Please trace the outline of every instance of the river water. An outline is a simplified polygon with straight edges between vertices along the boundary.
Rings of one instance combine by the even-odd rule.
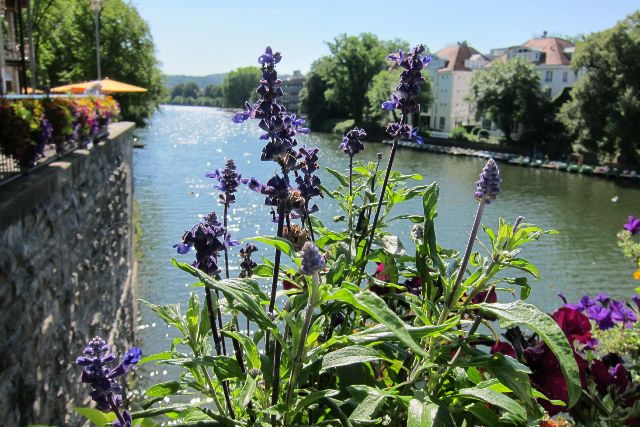
[[[158,304],[179,302],[184,306],[192,289],[190,276],[172,266],[171,258],[177,255],[172,247],[181,237],[184,231],[213,209],[220,211],[212,180],[204,176],[206,172],[223,167],[227,158],[234,158],[241,175],[265,180],[275,172],[274,163],[259,161],[263,142],[258,140],[260,133],[254,120],[239,125],[231,122],[231,113],[213,108],[164,106],[152,117],[148,127],[137,132],[145,148],[134,152],[134,193],[139,205],[142,234],[139,244],[139,297]],[[495,229],[498,216],[511,222],[519,215],[525,216],[527,222],[558,231],[558,235],[544,236],[539,242],[526,245],[522,254],[541,270],[542,280],[532,282],[533,288],[530,300],[548,312],[559,305],[558,290],[574,301],[584,294],[604,291],[618,297],[628,296],[637,284],[632,278],[633,264],[623,257],[616,243],[616,235],[629,214],[640,215],[640,190],[622,187],[611,181],[586,176],[500,164],[504,188],[498,200],[486,208],[483,223]],[[442,247],[463,250],[477,205],[472,195],[475,181],[484,164],[484,159],[420,152],[399,148],[393,168],[405,173],[418,173],[424,176],[424,183],[438,181],[440,188],[439,214],[436,222],[438,241]],[[234,238],[276,234],[262,196],[242,188],[230,213],[230,228]],[[169,349],[169,338],[173,335],[153,313],[141,306],[140,340],[146,354]],[[298,143],[320,147],[320,165],[344,171],[348,170],[348,157],[338,149],[339,139],[332,135],[313,134],[300,136]],[[358,159],[364,161],[374,160],[377,151],[383,152],[385,165],[390,146],[370,143]],[[318,215],[326,223],[337,212],[330,199],[319,201],[321,210]],[[325,185],[331,188],[338,182],[322,170],[320,175]],[[422,214],[420,201],[416,200],[408,206],[413,213]],[[238,257],[236,252],[229,256],[233,262],[232,272],[237,271]],[[193,254],[176,257],[191,262]],[[408,230],[399,228],[396,233],[405,237]],[[264,249],[263,254],[272,259],[272,252]],[[405,238],[405,247],[412,243]]]

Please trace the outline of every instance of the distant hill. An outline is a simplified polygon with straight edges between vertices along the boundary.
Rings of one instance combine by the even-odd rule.
[[[202,76],[174,75],[164,75],[165,83],[166,87],[170,90],[171,89],[178,84],[183,83],[194,82],[202,89],[211,84],[215,84],[220,85],[223,81],[227,74],[228,73],[220,73],[218,74],[213,74]]]

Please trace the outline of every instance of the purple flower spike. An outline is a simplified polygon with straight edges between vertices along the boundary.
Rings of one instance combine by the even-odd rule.
[[[232,239],[228,232],[225,239],[226,228],[217,220],[216,212],[212,212],[205,217],[203,221],[193,226],[192,229],[185,232],[182,238],[182,242],[174,245],[178,252],[182,254],[186,253],[193,247],[196,251],[196,259],[192,265],[210,275],[215,275],[218,271],[217,261],[219,252],[239,243]]]
[[[315,244],[311,242],[306,242],[303,247],[302,252],[302,258],[301,273],[308,275],[312,275],[322,270],[325,265],[325,261],[324,257],[320,252]]]
[[[493,159],[489,159],[484,167],[479,179],[476,183],[476,190],[474,195],[478,201],[483,201],[487,204],[491,203],[492,200],[495,200],[500,191],[501,180],[498,166]]]
[[[623,228],[627,230],[633,235],[640,233],[640,218],[631,215],[629,216],[628,217],[628,222],[623,225]]]
[[[361,140],[366,136],[366,132],[362,129],[356,127],[351,130],[342,138],[342,142],[339,147],[342,151],[350,156],[353,156],[366,148]]]
[[[122,389],[114,379],[125,374],[140,360],[142,353],[139,348],[134,348],[125,354],[120,364],[112,369],[108,365],[115,359],[115,355],[109,352],[109,346],[100,337],[96,337],[91,340],[81,356],[76,359],[77,364],[84,367],[81,378],[81,381],[90,385],[92,389],[90,396],[96,404],[96,409],[104,412],[117,411],[122,401],[122,397],[120,394]],[[125,422],[128,420],[126,416],[123,416]]]
[[[235,193],[239,185],[239,184],[243,182],[242,178],[236,171],[236,167],[233,159],[228,159],[225,168],[221,170],[219,169],[207,174],[206,176],[217,180],[219,184],[213,187],[223,192],[219,197],[220,203],[224,205],[229,205],[236,202]]]

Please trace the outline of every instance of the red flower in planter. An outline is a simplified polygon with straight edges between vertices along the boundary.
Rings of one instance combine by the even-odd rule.
[[[584,344],[588,343],[591,338],[591,324],[588,318],[583,314],[576,310],[566,307],[562,307],[553,313],[552,317],[560,327],[565,334],[570,344],[573,346],[574,340]]]
[[[514,348],[511,344],[502,341],[498,341],[492,346],[490,350],[491,354],[500,353],[506,356],[509,356],[517,360],[517,355]]]
[[[552,400],[560,400],[564,402],[568,402],[568,392],[566,382],[562,374],[558,360],[546,344],[541,343],[535,346],[525,349],[524,354],[526,364],[532,371],[530,378],[533,385],[548,398]],[[587,363],[581,356],[574,352],[574,356],[579,368],[582,386],[586,387],[586,373]],[[553,405],[548,401],[544,399],[537,400],[548,412],[552,416],[566,409],[566,407]]]

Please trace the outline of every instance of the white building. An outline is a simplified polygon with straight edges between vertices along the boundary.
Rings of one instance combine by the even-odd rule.
[[[534,65],[540,77],[540,83],[548,99],[552,99],[562,92],[565,87],[572,87],[583,75],[584,71],[574,72],[570,66],[575,47],[565,39],[550,37],[543,37],[531,39],[521,45],[504,48],[492,49],[488,55],[481,54],[473,48],[464,43],[446,47],[436,52],[427,68],[432,78],[434,101],[427,112],[430,128],[444,132],[449,132],[457,126],[475,123],[475,112],[472,105],[466,99],[469,93],[471,79],[474,73],[485,71],[492,63],[509,60],[516,57],[523,57]]]
[[[545,36],[529,40],[522,45],[498,49],[492,49],[490,56],[496,61],[505,61],[517,57],[522,57],[535,66],[540,78],[541,85],[548,100],[556,97],[567,86],[572,87],[578,79],[582,76],[583,72],[575,72],[571,69],[570,65],[575,46],[567,40],[555,37],[549,37]]]
[[[433,86],[433,95],[434,99],[427,113],[430,128],[448,132],[455,127],[471,123],[474,119],[474,112],[471,105],[465,99],[469,92],[471,78],[475,70],[483,68],[489,63],[489,59],[464,42],[443,48],[435,53],[431,62],[427,67],[427,71],[430,73]]]
[[[294,71],[293,75],[284,77],[282,81],[282,87],[284,94],[282,98],[282,103],[288,112],[299,114],[301,100],[299,95],[304,85],[305,77],[300,71]]]

